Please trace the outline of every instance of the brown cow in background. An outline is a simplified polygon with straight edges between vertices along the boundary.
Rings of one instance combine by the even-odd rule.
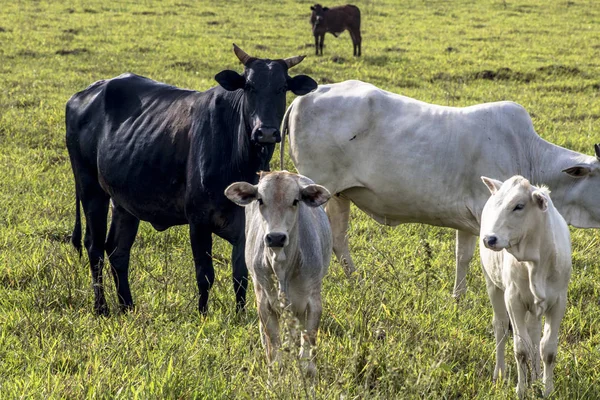
[[[327,32],[331,33],[336,37],[347,29],[353,42],[353,56],[361,56],[361,42],[362,40],[360,30],[360,11],[358,7],[348,4],[348,5],[329,8],[323,7],[319,4],[310,7],[312,11],[311,21],[315,42],[316,55],[319,55],[319,49],[322,56],[323,50],[324,37]]]

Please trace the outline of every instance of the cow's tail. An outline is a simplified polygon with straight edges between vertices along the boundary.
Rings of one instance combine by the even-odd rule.
[[[71,237],[71,242],[78,252],[80,257],[82,256],[82,242],[81,244],[82,235],[80,203],[80,199],[78,190],[76,190],[76,204],[75,219],[75,223],[72,236]]]
[[[293,103],[292,103],[285,112],[284,117],[282,122],[281,133],[280,159],[280,170],[284,170],[284,159],[285,151],[284,153],[285,141],[285,137],[288,130],[289,124],[289,115],[293,107]]]

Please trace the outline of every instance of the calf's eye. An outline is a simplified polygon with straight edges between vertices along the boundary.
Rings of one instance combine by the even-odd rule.
[[[293,204],[293,206],[297,206],[299,202],[299,200],[298,199],[294,199]]]
[[[262,199],[260,198],[258,199],[257,200],[257,201],[259,205],[263,205],[264,203]]]
[[[513,210],[513,211],[522,210],[524,208],[524,204],[517,204]]]

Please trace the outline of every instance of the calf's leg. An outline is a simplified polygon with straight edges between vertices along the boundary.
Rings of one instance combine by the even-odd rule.
[[[133,302],[128,279],[131,248],[134,242],[139,226],[139,219],[134,216],[121,207],[112,204],[112,219],[106,243],[106,252],[110,260],[111,268],[117,291],[119,303],[122,311],[133,309]]]
[[[466,278],[469,267],[469,265],[474,253],[477,241],[477,237],[467,232],[456,230],[456,274],[453,295],[456,300],[459,300],[462,295],[466,292]]]
[[[325,34],[321,34],[323,35],[320,35],[320,43],[319,45],[320,49],[320,53],[321,57],[323,55],[323,51],[324,41]]]
[[[338,260],[341,264],[347,276],[350,277],[354,273],[356,269],[351,257],[348,245],[347,230],[348,230],[350,214],[350,200],[339,196],[332,196],[326,205],[326,211],[331,225],[333,242],[333,250]]]
[[[322,313],[322,303],[320,293],[319,293],[312,296],[309,300],[307,307],[305,321],[303,321],[304,329],[302,332],[301,343],[300,357],[306,364],[306,374],[311,377],[317,376],[316,375],[317,370],[315,361],[314,350],[316,347],[316,343],[318,330]]]
[[[255,280],[255,292],[260,323],[261,340],[265,348],[267,359],[269,363],[272,363],[279,360],[278,352],[280,345],[279,320],[276,313],[270,306],[268,299],[261,286]]]
[[[315,55],[318,56],[319,54],[319,35],[317,34],[314,35],[315,41]]]
[[[544,363],[543,380],[545,389],[543,395],[548,396],[554,391],[553,374],[554,365],[555,366],[558,342],[558,336],[560,324],[564,316],[566,305],[566,296],[562,295],[558,300],[547,312],[546,315],[544,330],[544,335],[541,342],[541,357]]]
[[[531,381],[533,382],[540,378],[541,374],[540,359],[540,344],[542,323],[541,319],[541,315],[537,316],[530,312],[526,314],[527,330],[532,343],[531,358],[532,365],[531,366]]]
[[[208,302],[209,292],[214,282],[214,271],[212,259],[212,232],[208,226],[199,224],[190,224],[190,237],[195,266],[197,283],[199,290],[199,313],[206,316],[208,309]]]
[[[511,322],[513,327],[514,337],[514,352],[517,365],[518,381],[516,391],[518,397],[523,399],[528,383],[527,379],[528,361],[532,358],[532,344],[528,332],[526,320],[527,308],[520,302],[518,293],[516,293],[510,286],[505,293],[505,299]]]
[[[508,335],[509,318],[504,299],[504,292],[493,283],[484,268],[484,273],[486,281],[486,286],[488,294],[493,310],[493,326],[496,344],[496,363],[493,376],[495,382],[498,378],[505,379],[505,348]]]

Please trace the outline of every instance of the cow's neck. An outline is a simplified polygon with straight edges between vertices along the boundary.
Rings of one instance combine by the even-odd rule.
[[[595,158],[552,144],[538,137],[535,142],[529,147],[531,152],[529,158],[531,161],[530,167],[531,171],[529,175],[532,183],[536,185],[544,185],[548,186],[552,193],[553,202],[558,210],[570,224],[569,214],[565,208],[567,201],[566,196],[571,186],[567,183],[569,178],[563,170],[579,163],[592,163]]]
[[[226,166],[231,179],[242,180],[255,183],[257,175],[256,174],[264,163],[261,156],[262,148],[252,143],[250,139],[252,131],[250,123],[250,116],[246,115],[245,106],[245,99],[243,90],[238,90],[234,91],[223,91],[221,94],[229,106],[224,120],[232,127],[230,140],[231,152],[231,163]],[[222,131],[216,134],[223,134]]]

